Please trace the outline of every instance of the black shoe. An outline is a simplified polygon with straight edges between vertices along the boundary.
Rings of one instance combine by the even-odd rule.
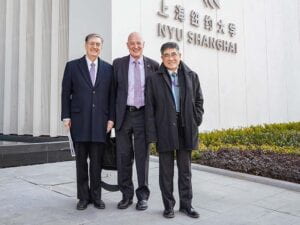
[[[105,209],[105,202],[104,204],[103,200],[94,200],[94,207],[100,209]]]
[[[141,200],[137,202],[136,207],[137,210],[146,210],[148,208],[147,201],[148,200]]]
[[[184,213],[188,216],[192,218],[199,218],[200,216],[200,215],[195,209],[191,207],[192,208],[180,208],[180,209],[179,211]]]
[[[77,208],[76,206],[77,210],[82,210],[86,209],[89,203],[89,201],[87,200],[79,200],[77,204]]]
[[[118,206],[117,204],[118,209],[125,209],[129,207],[133,202],[132,199],[123,198],[118,204]]]
[[[166,218],[174,218],[175,216],[174,211],[171,207],[171,209],[165,209],[163,213],[163,216]]]

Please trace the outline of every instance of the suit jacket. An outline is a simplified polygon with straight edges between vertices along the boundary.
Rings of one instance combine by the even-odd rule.
[[[202,121],[202,116],[204,112],[203,107],[203,97],[198,77],[199,76],[181,61],[179,70],[180,88],[180,118],[183,132],[184,146],[179,146],[176,109],[171,87],[171,82],[167,70],[163,64],[160,67],[158,71],[147,79],[146,86],[146,139],[147,143],[156,142],[159,152],[172,151],[176,149],[185,150],[193,150],[198,148],[198,127]]]
[[[126,109],[127,100],[128,94],[128,74],[130,57],[129,55],[124,57],[115,59],[113,63],[114,77],[114,86],[116,98],[116,122],[115,126],[118,131],[121,127],[124,120]],[[149,75],[157,70],[159,66],[159,64],[155,61],[149,58],[144,56],[143,58],[144,62],[145,76],[145,80]]]
[[[106,137],[107,121],[110,120],[114,121],[114,115],[115,111],[114,106],[114,93],[112,87],[112,66],[104,61],[98,58],[98,67],[96,80],[94,87],[92,84],[87,63],[85,56],[81,58],[71,61],[66,64],[62,84],[62,91],[61,100],[62,106],[61,119],[67,118],[71,118],[71,131],[72,137],[75,142],[106,142]]]

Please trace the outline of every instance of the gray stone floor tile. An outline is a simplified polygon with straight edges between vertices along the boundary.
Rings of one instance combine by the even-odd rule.
[[[55,174],[54,173],[52,174],[46,174],[48,175],[42,174],[36,175],[30,176],[32,175],[24,176],[19,176],[18,178],[22,179],[31,183],[38,185],[43,185],[47,186],[65,184],[70,183],[75,181],[75,180],[67,176]]]
[[[276,210],[284,211],[284,210],[299,216],[300,214],[299,212],[300,208],[300,194],[296,192],[288,191],[283,191],[281,192],[254,202],[253,204],[256,205],[269,209]]]
[[[285,205],[279,208],[278,211],[282,212],[286,212],[284,213],[299,217],[300,219],[300,203],[299,201],[297,202],[292,202]]]
[[[55,185],[53,186],[48,186],[47,188],[52,191],[62,194],[68,197],[75,197],[75,199],[77,195],[76,184],[75,182],[71,182],[71,183]]]
[[[300,219],[300,202],[299,200],[297,201],[291,201],[291,202],[286,204],[279,208],[278,207],[278,211],[283,212],[287,214],[293,215],[299,217]]]
[[[249,220],[245,219],[226,218],[224,219],[216,218],[212,218],[208,220],[201,220],[201,219],[197,222],[196,222],[191,225],[259,225]]]
[[[255,220],[252,220],[256,223],[260,225],[268,224],[277,225],[287,225],[300,224],[300,217],[292,216],[290,215],[277,212],[273,212],[269,214],[267,214]]]
[[[197,170],[193,170],[193,205],[201,214],[200,219],[192,219],[178,211],[179,201],[177,182],[177,169],[175,169],[174,186],[174,195],[177,202],[175,206],[175,219],[166,219],[162,217],[163,207],[159,186],[157,162],[150,162],[149,186],[151,192],[147,210],[140,212],[135,209],[136,199],[134,197],[134,204],[125,210],[117,210],[117,203],[121,200],[122,196],[120,192],[110,192],[103,190],[102,198],[106,204],[106,210],[96,209],[93,205],[89,205],[87,209],[83,211],[76,210],[76,184],[75,161],[0,169],[0,201],[7,204],[0,204],[0,225],[7,225],[108,225],[159,225],[169,224],[180,225],[280,225],[300,225],[299,215],[300,207],[300,197],[299,193],[278,188],[237,179]],[[103,171],[102,180],[111,184],[117,184],[117,171]],[[136,188],[136,171],[134,166],[133,173],[134,184]]]
[[[240,207],[243,207],[243,203],[241,203],[237,201],[232,201],[231,199],[223,198],[224,199],[215,200],[210,202],[204,203],[200,205],[196,205],[194,204],[195,207],[201,207],[207,210],[209,210],[215,212],[222,213],[234,210]]]

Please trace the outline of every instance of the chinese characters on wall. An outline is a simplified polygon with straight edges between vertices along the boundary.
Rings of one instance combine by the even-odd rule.
[[[172,18],[182,24],[186,21],[188,21],[189,25],[197,29],[204,29],[207,33],[211,33],[212,36],[190,31],[186,32],[186,34],[183,33],[183,29],[160,23],[157,24],[158,33],[157,33],[159,37],[168,38],[172,40],[182,41],[186,39],[187,42],[194,45],[218,50],[231,53],[237,53],[237,42],[229,41],[222,39],[222,37],[232,39],[236,36],[237,32],[236,25],[233,23],[226,23],[221,19],[214,21],[212,17],[208,15],[202,15],[196,10],[186,10],[183,6],[179,5],[175,5],[173,9],[165,4],[165,0],[161,0],[161,6],[157,14],[159,16],[163,18]],[[220,8],[219,1],[207,0],[203,0],[205,6],[209,7],[210,5],[211,9],[214,3],[215,8]],[[212,37],[217,34],[220,38]]]

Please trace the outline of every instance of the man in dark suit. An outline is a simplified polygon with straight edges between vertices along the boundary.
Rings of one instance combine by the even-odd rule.
[[[158,71],[147,79],[146,88],[146,125],[147,143],[156,143],[159,154],[159,182],[165,209],[163,215],[165,218],[174,218],[174,213],[175,199],[173,195],[174,159],[176,154],[178,173],[178,182],[180,205],[180,211],[193,218],[199,218],[199,213],[193,209],[192,204],[191,162],[191,151],[198,148],[198,127],[202,123],[203,107],[203,98],[198,77],[198,75],[189,68],[185,63],[181,61],[181,55],[179,51],[179,46],[173,42],[169,42],[162,45],[161,50],[162,63]]]
[[[101,160],[105,146],[106,134],[110,131],[114,124],[114,93],[112,89],[112,66],[99,58],[103,43],[102,37],[97,34],[90,34],[86,36],[85,43],[86,55],[81,58],[68,62],[66,65],[62,83],[62,94],[61,98],[62,104],[62,111],[61,116],[65,127],[71,129],[71,133],[74,144],[76,155],[77,194],[79,201],[77,204],[77,210],[85,210],[91,201],[97,209],[104,209],[105,205],[101,198]],[[90,161],[89,170],[88,169],[87,157]]]
[[[144,87],[146,78],[151,73],[158,69],[158,63],[147,57],[143,56],[144,41],[139,33],[134,32],[129,35],[127,45],[130,55],[120,58],[115,59],[113,63],[114,75],[114,81],[116,93],[116,133],[117,155],[118,179],[118,183],[123,196],[121,201],[117,204],[119,209],[125,209],[133,203],[134,187],[132,179],[132,168],[134,157],[136,165],[138,184],[136,191],[137,201],[136,210],[144,210],[148,207],[147,202],[150,192],[148,186],[149,153],[146,146],[145,135]]]

